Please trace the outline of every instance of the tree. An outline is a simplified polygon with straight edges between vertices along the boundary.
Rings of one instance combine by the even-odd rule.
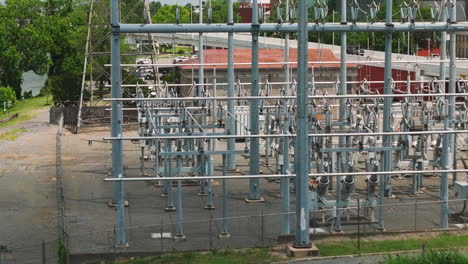
[[[212,14],[212,23],[227,23],[228,21],[228,5],[229,1],[227,0],[212,0],[211,2]],[[233,20],[236,21],[238,17],[237,10],[239,7],[239,3],[235,2],[233,6],[234,16]],[[208,13],[206,10],[204,13],[204,20],[208,22]],[[205,5],[205,9],[209,8]]]
[[[0,107],[3,107],[5,102],[6,103],[11,102],[12,107],[16,102],[16,96],[15,92],[12,87],[6,86],[8,87],[0,87]]]
[[[37,74],[42,75],[46,73],[51,62],[48,51],[50,40],[50,36],[44,32],[47,25],[44,13],[44,3],[40,0],[8,0],[4,5],[0,5],[0,35],[2,36],[0,40],[0,85],[7,86],[11,86],[15,91],[17,98],[21,98],[22,73],[28,71],[33,71]]]
[[[46,12],[48,16],[57,14],[61,14],[61,15],[69,13],[72,9],[73,4],[73,0],[47,0],[46,7]]]
[[[124,0],[126,1],[121,1],[121,8],[122,22],[125,23],[136,23],[140,24],[144,23],[144,7],[143,0]]]
[[[176,23],[176,11],[177,5],[163,5],[165,6],[161,7],[153,17],[153,23],[164,24],[171,24]],[[180,14],[180,23],[190,23],[190,9],[187,8],[183,6],[179,6]]]
[[[162,6],[161,2],[157,1],[158,2],[150,2],[150,14],[156,14],[157,12]]]

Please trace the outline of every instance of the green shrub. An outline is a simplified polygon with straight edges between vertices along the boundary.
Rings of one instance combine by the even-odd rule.
[[[63,264],[67,263],[67,258],[68,252],[66,247],[65,246],[64,242],[61,240],[59,240],[58,243],[58,247],[57,252],[58,262],[59,264]]]
[[[12,106],[14,106],[16,102],[16,94],[12,87],[6,86],[8,87],[0,87],[0,108],[3,108],[4,101],[5,102],[11,101]]]
[[[468,257],[456,251],[429,251],[420,255],[412,256],[387,256],[383,262],[380,262],[380,264],[429,264],[427,263],[434,264],[468,264]]]

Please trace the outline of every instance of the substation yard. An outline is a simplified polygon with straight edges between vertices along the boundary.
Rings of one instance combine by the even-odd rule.
[[[221,184],[219,180],[213,180],[213,198],[214,210],[208,210],[204,208],[207,203],[207,196],[199,196],[200,186],[194,182],[183,183],[183,229],[186,240],[177,240],[171,239],[176,233],[176,211],[166,211],[168,197],[161,197],[163,187],[157,182],[125,182],[125,199],[128,203],[125,217],[129,247],[118,250],[144,252],[161,250],[168,251],[199,250],[228,247],[239,248],[276,244],[281,233],[281,210],[280,185],[278,180],[262,178],[260,188],[264,203],[245,203],[248,193],[248,179],[233,179],[227,181],[228,185],[227,207],[229,239],[219,239],[218,235],[222,230],[222,209]],[[70,236],[71,250],[96,252],[113,251],[116,216],[114,208],[108,206],[112,196],[112,183],[103,181],[110,176],[110,143],[94,141],[89,145],[87,139],[99,140],[109,135],[106,128],[85,129],[78,135],[69,134],[63,137],[63,157],[75,157],[72,159],[63,161],[64,188],[67,217],[67,227]],[[392,197],[385,200],[385,231],[407,231],[405,232],[439,229],[439,177],[428,175],[423,178],[423,187],[420,193],[413,195],[411,191],[411,177],[402,176],[392,179]],[[344,233],[358,232],[358,223],[360,232],[377,232],[378,211],[375,207],[375,219],[370,219],[372,209],[359,208],[361,217],[357,217],[358,208],[354,207],[343,211],[342,221]],[[312,240],[326,236],[333,232],[333,209],[311,211],[311,226]],[[140,148],[138,144],[124,142],[126,178],[141,177],[140,156]],[[365,177],[356,177],[356,188],[349,199],[365,201],[367,194]],[[237,156],[238,171],[227,175],[248,175],[248,154]],[[295,194],[290,192],[291,234],[294,234],[295,212]],[[221,156],[214,156],[214,175],[222,175]],[[457,213],[463,210],[463,201],[449,202],[450,212]],[[261,171],[265,174],[274,174],[274,165],[266,166],[264,156],[261,161]],[[145,172],[147,176],[153,176],[152,161],[145,161]],[[452,219],[449,228],[457,228],[455,224],[464,223]],[[137,134],[136,130],[129,129],[124,132],[130,136]],[[334,190],[330,190],[327,199],[335,200]],[[225,142],[218,141],[218,148],[223,150]],[[245,143],[237,143],[237,148],[242,149]],[[173,189],[175,198],[177,189],[174,181]],[[455,199],[451,189],[449,199]],[[270,158],[270,164],[274,164],[274,158]],[[159,238],[162,233],[163,239]]]
[[[280,184],[273,179],[262,179],[260,188],[264,203],[245,203],[248,192],[248,179],[238,179],[228,180],[227,210],[230,239],[218,239],[222,226],[221,216],[222,208],[220,180],[213,181],[213,198],[214,210],[205,210],[207,196],[197,196],[201,186],[193,183],[183,184],[183,228],[186,240],[176,240],[172,238],[176,232],[176,211],[166,212],[167,197],[161,197],[162,188],[155,182],[129,182],[125,184],[125,197],[129,204],[125,216],[129,246],[125,248],[115,249],[115,232],[116,212],[114,207],[109,207],[112,195],[112,183],[103,181],[110,175],[110,143],[101,140],[108,135],[108,127],[83,128],[80,134],[73,134],[65,130],[62,136],[62,171],[64,188],[66,229],[71,253],[80,254],[86,253],[141,252],[166,252],[190,250],[204,250],[212,248],[241,248],[277,244],[281,233],[281,211]],[[15,141],[1,141],[2,153],[2,173],[1,210],[5,212],[0,219],[5,228],[1,230],[2,244],[14,249],[11,253],[17,261],[39,258],[41,241],[52,241],[47,248],[48,254],[55,254],[57,231],[55,145],[57,126],[47,124],[47,112],[43,111],[37,118],[21,125],[28,130],[20,135]],[[385,228],[387,232],[406,232],[439,229],[439,176],[424,176],[422,192],[413,195],[411,189],[411,177],[397,177],[392,180],[392,198],[385,199]],[[377,232],[376,220],[379,216],[376,209],[374,221],[365,217],[366,208],[359,208],[361,217],[356,217],[358,209],[354,207],[343,213],[342,222],[343,234],[350,233],[361,232]],[[312,242],[332,234],[331,210],[324,211],[311,212]],[[140,177],[140,146],[129,141],[124,143],[126,177]],[[366,200],[366,184],[363,177],[356,177],[356,188],[350,200]],[[239,172],[228,173],[228,175],[248,174],[248,154],[237,156]],[[290,193],[291,234],[294,234],[295,193]],[[261,169],[264,174],[274,174],[274,158],[270,158],[270,166],[265,166],[265,157],[261,158]],[[463,211],[463,201],[449,201],[450,212],[457,213]],[[214,175],[222,175],[221,161],[218,155],[214,158]],[[449,228],[464,228],[462,220],[450,218]],[[145,161],[145,172],[151,177],[154,172],[151,161]],[[129,135],[138,134],[133,126],[124,131]],[[330,190],[327,200],[335,200],[334,191]],[[217,142],[219,150],[224,148],[225,141]],[[290,241],[293,237],[283,236],[281,242]],[[454,190],[450,189],[449,200],[454,199]],[[242,149],[246,143],[237,143],[237,147]],[[465,179],[459,172],[459,179]],[[460,160],[458,166],[463,167]],[[314,221],[317,228],[313,229]]]

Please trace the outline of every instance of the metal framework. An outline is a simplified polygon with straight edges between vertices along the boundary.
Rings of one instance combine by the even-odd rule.
[[[440,228],[448,228],[448,175],[468,171],[454,168],[455,136],[463,136],[467,133],[468,115],[468,85],[455,77],[455,32],[468,31],[468,23],[456,23],[455,1],[442,0],[440,18],[434,17],[432,22],[415,22],[412,16],[415,10],[408,10],[406,21],[395,23],[392,19],[392,0],[386,0],[385,22],[356,23],[356,10],[347,18],[346,9],[354,4],[341,0],[341,23],[323,23],[324,6],[319,0],[314,7],[315,24],[309,22],[309,0],[299,0],[297,7],[286,0],[285,11],[278,7],[278,23],[259,23],[257,0],[253,0],[252,24],[235,24],[233,20],[233,0],[229,0],[228,24],[207,24],[202,22],[203,15],[200,7],[200,24],[120,24],[118,0],[111,0],[111,17],[112,31],[111,54],[112,120],[111,136],[105,139],[112,141],[112,164],[113,178],[105,179],[114,183],[114,201],[117,205],[117,246],[126,246],[124,181],[163,181],[163,194],[167,196],[167,210],[177,210],[177,238],[183,238],[182,180],[195,180],[200,183],[200,195],[207,195],[205,209],[214,209],[212,179],[222,179],[222,216],[226,220],[228,212],[226,200],[228,179],[249,179],[247,202],[262,202],[260,178],[281,178],[282,213],[281,234],[290,234],[289,198],[291,177],[296,196],[295,248],[311,248],[309,229],[310,211],[322,208],[334,208],[334,231],[341,231],[343,210],[358,204],[349,197],[358,176],[366,176],[368,198],[362,204],[369,207],[378,207],[378,229],[385,230],[384,197],[391,196],[391,176],[406,174],[412,177],[411,189],[414,194],[420,190],[424,173],[440,174]],[[198,84],[156,84],[153,95],[145,95],[139,86],[121,84],[121,67],[131,67],[136,65],[120,65],[120,35],[124,33],[171,33],[188,32],[199,33],[199,63],[187,65],[198,66]],[[406,80],[406,92],[397,91],[393,85],[403,82],[392,80],[392,32],[424,32],[441,32],[440,80]],[[383,94],[375,94],[368,88],[369,82],[348,81],[347,36],[349,32],[385,32],[384,78],[383,83]],[[314,68],[309,73],[308,44],[309,33],[341,32],[340,72],[337,81],[315,81]],[[260,82],[258,36],[264,32],[284,32],[284,82]],[[207,32],[228,32],[227,83],[217,83],[215,76],[210,83],[204,77],[203,35]],[[145,168],[144,152],[147,148],[154,158],[154,177],[124,178],[123,144],[124,140],[139,140],[142,151],[142,174]],[[234,52],[233,33],[251,33],[252,42],[251,81],[247,83],[235,82],[234,67]],[[135,101],[139,116],[139,136],[125,136],[122,129],[123,103]],[[277,174],[260,175],[261,141],[265,141],[266,164],[273,157]],[[225,175],[236,168],[236,155],[249,154],[249,175]],[[288,41],[291,33],[297,33],[298,47],[298,62],[290,62]],[[214,176],[214,156],[222,157],[222,176]],[[122,98],[122,87],[135,88],[136,98]],[[184,86],[191,87],[192,96],[180,97],[175,88]],[[363,152],[366,156],[364,169],[358,166],[356,155]],[[324,198],[335,183],[336,201]],[[446,59],[446,33],[450,33],[449,60]],[[227,221],[223,221],[221,236],[229,237]],[[172,181],[177,181],[177,204],[174,203]],[[227,139],[225,148],[216,147],[216,139]],[[237,147],[236,139],[245,139],[245,146],[242,150]],[[290,66],[297,63],[297,76],[291,76]],[[372,0],[370,13],[375,19],[376,5]],[[243,111],[248,111],[248,122],[240,120]],[[449,62],[449,81],[446,80],[445,62]],[[463,107],[457,107],[455,98],[462,100]],[[225,89],[225,96],[217,95],[218,89]],[[406,161],[411,169],[400,169]],[[418,86],[415,93],[410,90],[414,83]],[[244,85],[249,85],[250,93],[243,90]],[[378,185],[379,199],[374,198]],[[430,165],[439,169],[425,170]],[[331,108],[338,105],[338,113]],[[272,88],[280,92],[273,95]],[[402,109],[395,115],[397,107]],[[448,81],[448,91],[444,88]],[[354,90],[352,85],[360,86]]]

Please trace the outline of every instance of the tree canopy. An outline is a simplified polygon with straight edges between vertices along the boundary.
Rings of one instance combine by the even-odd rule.
[[[5,5],[0,5],[0,37],[0,73],[0,85],[5,86],[11,86],[15,91],[17,98],[21,96],[22,73],[28,71],[33,71],[40,75],[47,73],[48,69],[51,64],[51,60],[48,55],[48,50],[51,44],[51,36],[46,33],[48,22],[43,10],[45,10],[45,3],[40,0],[8,0]]]
[[[213,23],[227,23],[228,17],[228,0],[212,0],[209,2],[205,0],[205,6],[203,8],[203,21],[206,23],[210,22]],[[150,6],[153,15],[153,23],[160,23],[164,24],[169,23],[176,23],[176,11],[177,5],[167,5],[161,6],[161,2],[153,2]],[[190,23],[192,18],[192,23],[199,23],[199,17],[197,7],[188,4],[184,6],[179,6],[180,14],[180,19],[179,23]],[[233,7],[234,13],[234,21],[237,21],[238,14],[236,12],[239,7],[239,3],[235,2]],[[208,16],[208,9],[210,4],[211,6],[212,13],[211,22]],[[192,12],[192,15],[189,13]]]
[[[40,75],[48,74],[46,90],[52,93],[55,103],[76,103],[79,98],[85,51],[89,5],[89,0],[7,0],[0,7],[0,76],[0,86],[13,88],[17,97],[21,97],[22,74],[30,70]],[[110,63],[108,52],[110,48],[110,31],[109,18],[106,14],[110,13],[108,0],[94,0],[93,22],[90,52],[99,52],[105,55],[92,57],[89,66],[93,69],[94,79],[100,83],[100,87],[105,87],[104,83],[109,80],[110,75],[104,64]],[[227,23],[228,0],[206,0],[203,12],[205,22],[220,23]],[[382,33],[348,33],[348,44],[378,50],[384,50],[384,38]],[[142,0],[121,0],[121,18],[124,23],[144,23],[144,5]],[[154,23],[176,23],[176,5],[163,5],[159,2],[150,2],[150,11]],[[412,51],[417,46],[423,46],[427,40],[433,38],[432,42],[438,42],[438,35],[428,32],[410,33],[410,43]],[[198,15],[195,8],[189,5],[179,7],[181,23],[198,23]],[[408,33],[393,33],[393,49],[403,53],[407,51]],[[309,34],[309,40],[332,44],[333,32]],[[430,9],[421,6],[415,21],[430,20]],[[399,10],[403,0],[393,0],[394,21],[400,21]],[[126,83],[135,83],[136,79],[131,72],[123,71],[122,75]],[[385,6],[382,4],[375,21],[383,21],[385,17]],[[333,20],[333,2],[330,2],[330,10],[325,20],[329,22]],[[135,63],[135,57],[122,56],[122,63]],[[277,21],[276,8],[273,8],[270,18],[272,23]],[[121,52],[132,50],[130,46],[126,45],[122,39]],[[340,34],[334,34],[335,44],[340,44]],[[236,17],[239,4],[234,3],[234,13]],[[369,20],[362,13],[359,21]],[[211,8],[211,22],[208,18],[208,8]],[[313,22],[313,8],[311,8],[310,21]],[[339,21],[339,15],[335,14],[335,21]],[[291,34],[292,39],[296,34]]]
[[[177,5],[164,5],[158,9],[156,13],[153,17],[153,23],[166,24],[171,24],[176,23],[176,13]],[[179,23],[190,23],[190,9],[184,6],[179,6],[180,18],[178,19],[180,19]]]

